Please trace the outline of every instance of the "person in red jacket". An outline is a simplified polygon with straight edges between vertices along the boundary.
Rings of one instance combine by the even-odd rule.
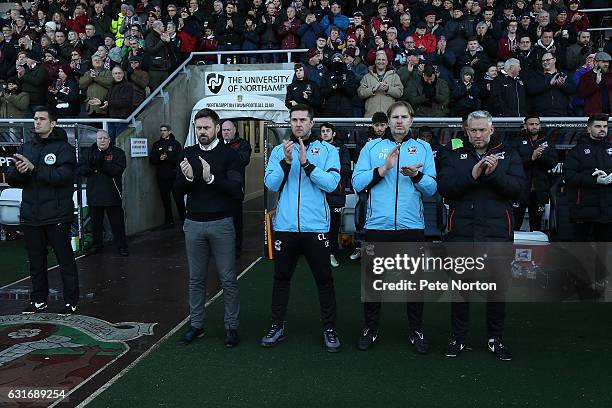
[[[422,48],[426,55],[432,54],[436,52],[437,42],[436,36],[430,33],[426,33],[427,25],[426,23],[422,21],[417,24],[415,33],[411,35],[414,39],[416,48]]]
[[[69,31],[73,31],[80,35],[84,38],[85,34],[85,27],[88,22],[88,17],[86,13],[85,8],[82,4],[76,4],[73,16],[66,21],[66,26]]]
[[[585,115],[589,116],[595,113],[604,113],[609,114],[612,110],[612,73],[609,68],[610,63],[612,56],[605,52],[598,52],[595,56],[595,66],[592,71],[585,73],[580,79],[578,87],[578,97],[583,98],[585,102],[584,107]]]
[[[587,30],[590,26],[590,22],[588,16],[583,12],[578,10],[580,7],[580,0],[570,0],[568,4],[568,12],[567,19],[573,26],[576,32]]]

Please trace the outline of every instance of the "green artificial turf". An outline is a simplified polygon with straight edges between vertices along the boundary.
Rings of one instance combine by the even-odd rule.
[[[300,262],[293,280],[287,327],[288,335],[285,341],[270,350],[259,347],[259,340],[268,327],[272,280],[272,262],[261,261],[240,280],[242,304],[240,334],[241,343],[234,349],[226,349],[223,344],[223,306],[221,298],[208,308],[205,337],[188,346],[177,345],[184,327],[91,403],[92,407],[358,407],[612,407],[612,372],[610,365],[612,350],[612,307],[608,304],[509,304],[505,340],[515,354],[514,362],[500,362],[485,350],[484,304],[472,304],[471,330],[468,342],[474,349],[453,359],[442,357],[449,335],[449,304],[425,304],[425,329],[431,340],[431,352],[427,356],[416,355],[408,344],[405,309],[402,304],[383,304],[380,336],[374,348],[366,352],[357,351],[356,344],[362,325],[358,263],[347,259],[346,253],[340,259],[342,266],[334,270],[338,308],[338,331],[344,346],[341,353],[331,355],[323,350],[321,328],[315,285],[305,262]]]
[[[25,242],[22,240],[15,240],[13,241],[4,241],[0,242],[0,267],[1,271],[0,276],[0,286],[3,286],[18,280],[27,276],[29,276],[29,267],[27,261],[27,255],[25,247]],[[54,263],[49,265],[51,266],[55,264]]]

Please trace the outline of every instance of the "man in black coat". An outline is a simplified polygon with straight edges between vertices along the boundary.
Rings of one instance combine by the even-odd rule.
[[[78,166],[78,171],[81,176],[87,177],[87,198],[93,225],[93,242],[87,253],[92,254],[99,252],[103,246],[103,224],[104,214],[107,214],[113,235],[113,240],[120,256],[128,256],[125,228],[124,213],[122,206],[122,175],[126,167],[126,157],[124,151],[112,144],[110,137],[106,131],[100,129],[96,135],[96,142],[83,154]]]
[[[582,254],[583,259],[593,258],[594,262],[593,274],[578,283],[581,297],[585,294],[599,296],[605,291],[607,272],[605,259],[612,237],[612,145],[608,137],[609,114],[598,113],[590,116],[587,123],[587,135],[567,154],[563,168],[564,176],[568,189],[568,201],[570,205],[570,218],[574,225],[575,242],[594,242],[598,253],[591,256],[587,251]]]
[[[165,218],[165,227],[173,227],[174,221],[171,204],[171,194],[174,199],[182,225],[185,218],[185,209],[184,198],[173,188],[175,179],[182,150],[180,143],[176,141],[169,125],[160,125],[160,139],[153,144],[150,155],[150,161],[156,168],[156,178],[164,210]]]
[[[57,258],[62,279],[65,306],[60,313],[66,315],[76,313],[79,296],[78,272],[71,244],[70,230],[74,218],[73,193],[74,172],[76,163],[74,150],[67,141],[65,130],[56,127],[57,117],[47,108],[40,108],[35,111],[34,120],[34,136],[32,140],[24,144],[14,157],[15,163],[8,170],[8,184],[23,189],[20,217],[20,222],[23,229],[30,267],[30,273],[32,284],[31,303],[22,313],[29,314],[44,311],[47,307],[48,289],[47,260],[47,246],[51,246]]]
[[[462,147],[448,152],[444,155],[438,180],[438,190],[449,205],[448,240],[452,242],[508,242],[510,250],[513,241],[512,204],[519,199],[525,182],[523,167],[517,152],[509,146],[492,138],[494,131],[490,114],[485,111],[476,111],[467,116],[467,126],[469,142]],[[499,360],[508,361],[512,359],[512,355],[502,340],[505,316],[505,306],[503,284],[509,276],[510,270],[505,271],[503,264],[495,271],[488,262],[487,270],[502,289],[487,299],[494,297],[496,301],[487,301],[487,316],[488,348]],[[456,357],[465,349],[469,318],[469,303],[464,300],[451,304],[452,337],[445,356]]]
[[[495,80],[491,82],[490,99],[493,108],[493,112],[491,112],[494,116],[513,117],[525,116],[528,111],[528,103],[526,86],[519,74],[521,70],[521,64],[519,60],[514,58],[510,58],[504,63],[504,68]]]
[[[529,221],[530,231],[541,231],[545,204],[549,202],[551,188],[548,173],[558,162],[558,155],[551,138],[541,131],[540,118],[536,115],[529,115],[524,120],[524,129],[519,137],[512,139],[522,161],[525,174],[527,178],[521,197],[519,206],[514,208],[514,230],[519,231],[527,208],[529,212]]]
[[[168,76],[171,63],[170,58],[170,36],[164,32],[164,24],[159,20],[152,22],[151,29],[145,39],[145,52],[150,58],[151,63],[149,69],[149,77],[150,75],[149,86],[151,91],[155,90]]]
[[[239,137],[237,133],[236,125],[233,121],[227,120],[222,123],[221,129],[223,138],[226,145],[234,150],[238,154],[240,165],[242,180],[242,185],[245,186],[245,172],[246,168],[250,162],[252,148],[248,141]],[[239,257],[242,250],[243,226],[243,201],[244,197],[234,199],[233,216],[233,221],[236,234],[235,246],[236,250],[236,257]]]

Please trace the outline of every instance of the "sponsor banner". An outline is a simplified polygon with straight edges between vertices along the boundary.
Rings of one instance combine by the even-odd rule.
[[[291,83],[294,73],[292,70],[263,70],[259,71],[237,71],[205,72],[205,96],[228,95],[247,94],[270,95],[285,95],[287,85]]]

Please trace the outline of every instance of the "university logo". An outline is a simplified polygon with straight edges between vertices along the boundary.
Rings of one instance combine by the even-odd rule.
[[[93,317],[77,315],[61,317],[55,314],[42,313],[30,315],[12,315],[0,316],[0,384],[7,388],[40,387],[66,390],[66,394],[129,351],[130,347],[126,342],[145,335],[149,336],[153,334],[153,328],[156,323],[144,323],[130,322],[110,323]]]
[[[223,75],[216,73],[210,73],[206,78],[206,84],[208,88],[213,94],[217,94],[222,88],[225,78]]]

